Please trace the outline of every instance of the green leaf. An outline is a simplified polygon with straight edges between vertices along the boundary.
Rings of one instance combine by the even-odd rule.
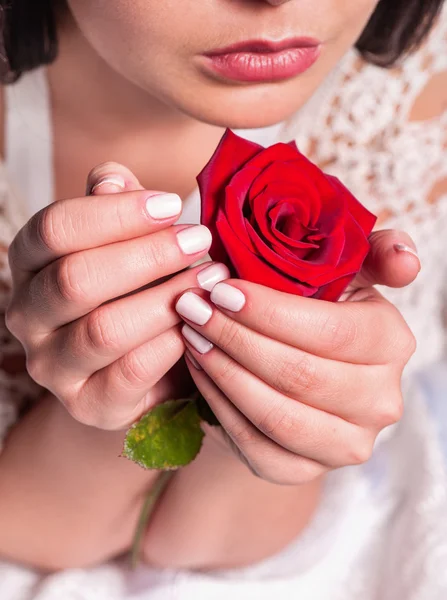
[[[184,400],[170,400],[155,407],[130,428],[125,438],[123,456],[135,462],[144,468],[151,469],[171,470],[189,464],[198,454],[202,445],[204,434],[200,426],[200,418],[195,401]]]

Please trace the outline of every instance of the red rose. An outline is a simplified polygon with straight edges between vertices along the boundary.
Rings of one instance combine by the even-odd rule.
[[[197,178],[202,198],[202,223],[211,230],[214,239],[209,253],[213,260],[227,264],[236,276],[283,291],[303,296],[336,301],[360,269],[369,249],[368,237],[376,221],[376,217],[360,204],[338,179],[324,173],[299,152],[294,142],[287,144],[279,143],[267,148],[246,140],[227,130],[210,161]]]

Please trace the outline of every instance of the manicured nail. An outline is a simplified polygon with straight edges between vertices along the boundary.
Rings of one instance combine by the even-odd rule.
[[[176,310],[178,314],[198,325],[203,325],[208,322],[212,315],[212,309],[208,303],[196,294],[192,292],[185,292],[179,299],[176,304]]]
[[[149,197],[146,202],[146,209],[151,218],[158,220],[161,219],[172,218],[180,213],[182,209],[182,202],[180,197],[176,194],[167,193],[169,194],[159,194]]]
[[[394,246],[395,251],[399,253],[405,253],[403,252],[410,254],[418,259],[419,263],[419,269],[420,271],[422,267],[420,259],[417,253],[414,249],[407,245],[402,243],[395,243]]]
[[[189,326],[190,325],[185,324],[182,329],[182,333],[185,338],[195,349],[195,350],[201,354],[205,354],[213,348],[213,344]]]
[[[89,193],[90,195],[94,193],[94,191],[100,187],[105,186],[110,186],[109,193],[116,193],[124,190],[126,185],[123,177],[116,175],[111,176],[107,176],[101,179],[94,185],[92,187]]]
[[[243,293],[238,289],[225,283],[219,283],[212,290],[210,298],[213,303],[221,307],[229,310],[233,312],[237,312],[241,310],[245,304],[246,299]]]
[[[189,350],[186,350],[185,354],[189,360],[197,370],[202,370],[202,368],[200,365]]]
[[[406,252],[411,254],[414,256],[419,259],[419,257],[417,253],[414,249],[409,246],[402,243],[397,243],[395,244],[394,245],[394,249],[398,252]]]
[[[185,254],[192,254],[206,250],[210,247],[212,240],[211,233],[208,228],[202,225],[198,225],[181,230],[177,235],[178,242],[181,249]]]
[[[212,291],[213,287],[218,283],[230,277],[230,273],[228,268],[224,264],[220,263],[216,263],[204,269],[197,274],[197,279],[199,286],[203,289],[208,291]]]

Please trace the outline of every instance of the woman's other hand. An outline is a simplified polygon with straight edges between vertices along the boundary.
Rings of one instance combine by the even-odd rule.
[[[189,290],[177,302],[177,310],[186,322],[182,330],[188,346],[188,364],[196,385],[209,403],[237,453],[255,474],[271,482],[282,484],[298,484],[307,482],[334,468],[363,463],[370,458],[377,434],[386,427],[397,422],[402,414],[401,374],[415,349],[415,340],[402,316],[372,285],[376,283],[397,287],[408,285],[421,269],[411,241],[405,234],[382,230],[371,237],[371,251],[362,271],[345,295],[347,301],[334,303],[294,296],[242,280],[228,280],[215,286],[208,301],[203,290]]]
[[[184,270],[207,253],[211,240],[209,230],[203,226],[174,225],[181,211],[181,199],[177,196],[143,189],[132,173],[120,164],[107,163],[92,170],[88,180],[88,196],[55,202],[35,214],[15,237],[8,251],[13,280],[13,295],[5,317],[8,328],[20,341],[26,350],[28,371],[35,381],[54,394],[79,422],[105,429],[121,429],[136,420],[157,400],[151,390],[179,359],[185,350],[178,324],[180,320],[174,309],[174,301],[181,291],[197,284],[196,275],[204,266]],[[181,271],[178,275],[153,288],[153,283]],[[222,277],[228,276],[225,268],[220,266]]]

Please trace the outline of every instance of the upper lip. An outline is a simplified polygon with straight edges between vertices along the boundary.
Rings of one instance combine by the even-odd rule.
[[[307,37],[296,37],[278,41],[262,40],[263,39],[246,41],[234,44],[206,53],[207,56],[213,56],[242,52],[263,53],[274,53],[293,48],[302,48],[319,46],[320,42],[315,39]]]

